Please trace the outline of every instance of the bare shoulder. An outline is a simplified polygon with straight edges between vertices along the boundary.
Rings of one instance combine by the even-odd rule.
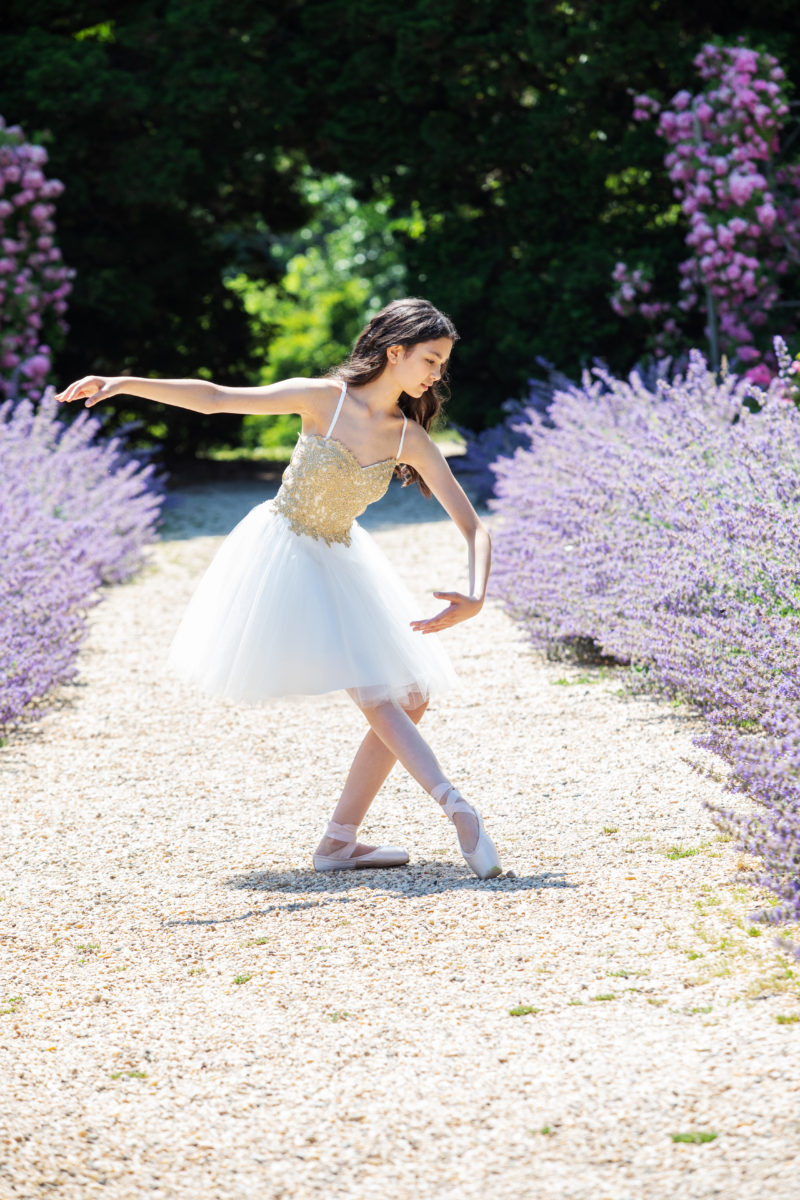
[[[418,463],[429,463],[437,458],[442,458],[440,451],[424,427],[416,421],[410,420],[407,426],[404,443],[403,460],[416,467]]]
[[[439,447],[420,423],[409,423],[401,461],[416,470],[439,502],[461,531],[466,536],[480,526],[480,521],[468,497],[453,473],[447,460]]]
[[[342,388],[342,381],[331,377],[317,377],[315,378],[306,378],[299,381],[306,385],[310,393],[321,395],[334,396],[338,397]]]
[[[295,391],[303,393],[309,403],[323,403],[331,397],[338,397],[341,390],[341,383],[334,379],[322,377],[316,378],[297,377],[284,381],[285,385]]]
[[[342,391],[342,381],[329,377],[302,379],[304,385],[305,414],[311,421],[311,425],[327,426],[330,422]]]
[[[444,503],[442,495],[458,486],[446,458],[423,426],[416,422],[409,422],[407,429],[402,456],[402,461],[416,470],[440,501]]]

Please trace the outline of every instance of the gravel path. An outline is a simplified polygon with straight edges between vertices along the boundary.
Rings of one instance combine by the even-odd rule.
[[[445,768],[479,804],[513,877],[482,883],[470,874],[436,805],[397,767],[364,823],[364,836],[409,846],[409,869],[317,876],[309,861],[363,729],[361,714],[341,695],[243,709],[197,696],[166,676],[161,662],[182,606],[222,535],[266,491],[250,483],[183,488],[147,569],[96,609],[78,686],[66,689],[59,710],[0,752],[3,814],[0,991],[0,1197],[302,1199],[514,1196],[542,1200],[690,1200],[711,1197],[795,1200],[800,1146],[800,1024],[776,1019],[800,1016],[800,992],[769,932],[755,937],[747,918],[759,896],[740,882],[745,860],[718,835],[701,803],[721,786],[691,769],[693,721],[672,708],[620,695],[620,678],[543,661],[495,606],[443,636],[464,686],[432,707],[422,723]],[[439,509],[395,485],[365,521],[430,613],[432,588],[464,585],[464,546]],[[703,1144],[673,1142],[672,1134],[717,1133]]]

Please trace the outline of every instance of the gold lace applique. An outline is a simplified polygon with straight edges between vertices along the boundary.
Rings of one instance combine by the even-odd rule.
[[[274,501],[274,508],[286,518],[293,532],[331,543],[351,544],[350,529],[353,522],[369,505],[382,497],[388,488],[397,459],[388,459],[362,467],[347,446],[331,437],[301,435],[284,474],[281,487]]]

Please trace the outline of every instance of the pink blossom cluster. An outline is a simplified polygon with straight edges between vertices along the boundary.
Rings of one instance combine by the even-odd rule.
[[[20,126],[7,126],[0,115],[0,398],[12,396],[34,397],[41,394],[51,365],[51,341],[54,334],[67,332],[64,317],[66,301],[75,272],[64,265],[60,251],[55,243],[54,200],[63,190],[63,184],[56,179],[46,179],[43,168],[48,156],[44,147],[27,142]]]
[[[674,317],[668,316],[672,308],[669,303],[648,298],[652,291],[652,282],[644,267],[631,269],[624,262],[618,261],[612,274],[612,278],[617,286],[611,297],[612,308],[621,316],[631,316],[637,313],[650,321],[660,321],[663,334],[677,334],[678,327]]]
[[[713,344],[718,334],[720,349],[744,364],[759,364],[754,373],[769,376],[756,346],[754,330],[767,323],[768,313],[780,297],[780,279],[800,258],[800,165],[784,166],[772,175],[769,164],[778,148],[780,131],[788,111],[785,74],[775,57],[743,46],[722,46],[707,43],[693,61],[707,86],[696,95],[680,90],[663,110],[658,100],[645,94],[634,97],[634,119],[645,120],[658,116],[658,131],[671,148],[664,158],[674,193],[690,226],[685,240],[692,254],[679,265],[681,298],[676,309],[686,314],[700,305],[710,314],[708,335]],[[620,262],[615,266],[612,305],[620,315],[639,314],[662,325],[662,335],[679,332],[670,304],[652,301],[643,275]]]

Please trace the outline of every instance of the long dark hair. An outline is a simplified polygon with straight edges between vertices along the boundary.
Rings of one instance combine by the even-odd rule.
[[[390,346],[401,345],[406,348],[422,342],[444,338],[457,342],[459,336],[451,320],[427,300],[413,297],[393,301],[381,310],[360,333],[349,357],[329,373],[337,379],[357,386],[369,383],[383,371],[387,364],[387,351]],[[402,392],[397,403],[403,413],[429,431],[449,394],[445,372],[440,379],[417,398]],[[424,495],[430,496],[430,490],[416,470],[403,463],[396,468],[404,486],[416,482]]]

